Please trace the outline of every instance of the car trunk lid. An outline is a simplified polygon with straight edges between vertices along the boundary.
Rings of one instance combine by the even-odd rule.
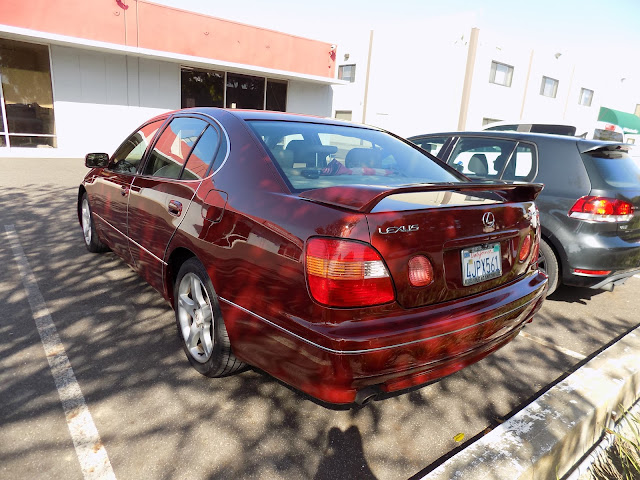
[[[495,288],[516,278],[527,270],[531,255],[522,263],[518,261],[518,253],[526,236],[531,235],[537,227],[537,214],[533,202],[543,186],[536,184],[463,183],[450,184],[415,185],[396,188],[363,186],[335,187],[304,192],[300,195],[311,200],[364,213],[369,225],[371,243],[381,254],[393,279],[398,303],[406,308],[410,308],[452,300]],[[409,261],[415,256],[425,256],[433,266],[433,280],[428,286],[414,287],[409,281]],[[484,262],[493,262],[493,267],[483,270]],[[496,263],[499,267],[498,277],[494,269]],[[482,262],[479,268],[475,258]]]

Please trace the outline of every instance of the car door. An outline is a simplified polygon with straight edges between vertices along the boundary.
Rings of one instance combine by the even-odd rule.
[[[120,256],[128,263],[132,263],[127,236],[127,214],[129,190],[145,152],[164,120],[160,119],[146,124],[124,141],[111,158],[108,167],[102,171],[102,175],[96,176],[93,184],[89,191],[93,213],[98,219],[96,226],[100,231],[101,236],[114,252]]]
[[[141,175],[135,178],[131,186],[128,210],[128,229],[130,242],[129,246],[135,269],[155,288],[162,292],[165,251],[172,236],[186,215],[193,198],[209,168],[217,147],[219,136],[218,131],[203,119],[192,117],[180,116],[173,119],[161,133],[147,157]]]

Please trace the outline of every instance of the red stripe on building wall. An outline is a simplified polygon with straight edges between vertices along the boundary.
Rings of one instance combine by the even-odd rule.
[[[330,78],[334,78],[335,64],[330,44],[164,6],[140,0],[1,0],[0,5],[0,23],[17,27],[91,40],[143,48],[172,53],[196,56],[216,60]]]

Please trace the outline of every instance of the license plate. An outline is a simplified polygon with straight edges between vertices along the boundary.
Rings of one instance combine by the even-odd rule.
[[[461,250],[462,262],[462,270],[463,286],[471,285],[502,276],[501,256],[499,243],[483,245]]]

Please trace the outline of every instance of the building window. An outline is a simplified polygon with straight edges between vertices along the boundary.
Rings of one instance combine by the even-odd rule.
[[[512,79],[514,68],[511,66],[493,61],[492,60],[489,83],[492,83],[505,86],[510,87],[512,83]]]
[[[199,106],[224,107],[224,72],[214,71],[206,71],[187,69],[183,68],[181,72],[181,100],[182,108],[187,108]]]
[[[0,146],[21,147],[56,147],[54,110],[48,46],[33,44],[0,38],[0,76],[2,80],[0,88]]]
[[[542,77],[542,82],[540,91],[540,95],[546,96],[547,97],[556,98],[559,81],[545,76]]]
[[[183,67],[181,71],[181,104],[183,108],[207,106],[214,107],[241,108],[263,110],[286,111],[287,90],[288,86],[286,81],[267,79],[262,77],[215,71],[198,70],[187,67]]]
[[[343,65],[339,66],[338,71],[338,79],[346,81],[353,83],[355,80],[355,74],[356,64],[350,65]]]
[[[287,88],[287,83],[283,81],[267,80],[266,105],[266,110],[286,112]]]
[[[342,110],[336,110],[335,113],[335,118],[341,120],[351,121],[352,119],[352,111]]]
[[[585,106],[590,107],[592,103],[594,91],[589,89],[583,88],[581,88],[579,100],[579,104]]]
[[[233,73],[228,73],[226,85],[226,108],[252,109],[263,110],[265,99],[265,81],[264,77],[260,77]]]

